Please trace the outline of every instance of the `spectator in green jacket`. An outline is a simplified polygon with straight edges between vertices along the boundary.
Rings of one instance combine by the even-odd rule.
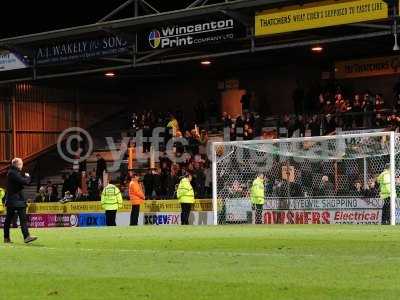
[[[112,184],[108,184],[103,190],[101,197],[101,201],[102,207],[105,211],[106,219],[106,225],[109,226],[116,226],[116,216],[117,210],[123,207],[123,202],[122,195],[120,191],[116,186]]]
[[[182,211],[181,214],[181,224],[184,225],[189,225],[189,218],[192,207],[192,205],[194,202],[194,192],[193,188],[191,184],[192,177],[190,173],[189,173],[183,178],[182,178],[178,186],[177,191],[177,196],[179,203],[180,201]]]

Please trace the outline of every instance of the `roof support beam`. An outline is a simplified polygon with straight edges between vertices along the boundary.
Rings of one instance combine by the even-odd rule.
[[[77,35],[94,33],[104,29],[124,29],[131,28],[133,31],[135,26],[150,25],[157,23],[194,17],[205,16],[220,13],[222,9],[233,10],[251,8],[256,9],[260,7],[265,7],[266,5],[281,4],[287,3],[289,0],[235,0],[237,1],[232,1],[204,6],[159,13],[117,20],[108,21],[81,26],[68,28],[33,34],[31,34],[15,37],[0,39],[0,47],[5,44],[27,44],[52,39],[56,39],[68,37],[70,38]],[[159,12],[145,0],[141,0],[141,3],[143,3],[155,11]]]
[[[98,21],[97,23],[101,23],[109,19],[116,14],[135,1],[136,0],[128,0],[122,4],[107,15]]]
[[[148,3],[147,1],[143,0],[139,0],[140,2],[140,3],[144,4],[144,6],[148,7],[150,9],[156,14],[160,14],[161,12]]]
[[[254,49],[245,49],[233,51],[200,55],[180,58],[144,62],[140,62],[145,58],[141,57],[141,61],[136,61],[135,67],[132,63],[111,67],[107,67],[81,71],[55,74],[49,75],[38,75],[36,79],[49,79],[70,76],[90,74],[102,72],[110,70],[121,70],[136,67],[141,67],[181,62],[221,57],[232,55],[243,54],[252,52],[262,52],[266,51],[314,45],[317,44],[326,44],[344,41],[372,38],[377,37],[388,36],[393,34],[391,30],[383,31],[353,35],[331,38],[291,42],[283,44],[270,45],[268,46],[254,47]],[[0,81],[0,84],[14,83],[18,82],[31,81],[33,77],[22,78]],[[150,54],[146,57],[148,58]]]

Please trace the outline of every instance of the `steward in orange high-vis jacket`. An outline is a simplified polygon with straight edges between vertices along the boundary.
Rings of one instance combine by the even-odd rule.
[[[139,182],[139,178],[137,174],[133,174],[132,178],[129,184],[129,193],[130,201],[132,205],[132,207],[130,219],[130,225],[133,226],[137,226],[138,224],[138,220],[140,208],[140,205],[144,203],[145,197],[143,190]]]

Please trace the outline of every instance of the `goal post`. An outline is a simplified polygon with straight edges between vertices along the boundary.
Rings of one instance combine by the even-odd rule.
[[[400,184],[400,135],[393,132],[371,132],[334,135],[330,136],[223,142],[213,142],[212,147],[212,172],[214,224],[254,224],[256,214],[262,218],[261,224],[381,224],[382,220],[390,220],[391,225],[396,225],[396,216],[399,212],[396,197],[396,183]],[[253,181],[260,173],[264,175],[265,202],[261,209],[251,204],[250,192]],[[381,199],[379,183],[386,186],[385,200]],[[386,200],[390,202],[390,211],[383,207]]]

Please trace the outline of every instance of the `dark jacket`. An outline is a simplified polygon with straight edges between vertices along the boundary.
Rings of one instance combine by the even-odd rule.
[[[103,172],[106,171],[107,171],[107,165],[105,160],[103,159],[105,158],[101,158],[97,160],[96,167],[96,177],[101,179],[102,181],[103,179]]]
[[[9,171],[7,175],[7,186],[6,207],[11,208],[22,208],[27,206],[26,200],[22,192],[24,185],[28,185],[30,182],[30,178],[23,175],[21,173],[18,169],[14,167],[10,167]]]

